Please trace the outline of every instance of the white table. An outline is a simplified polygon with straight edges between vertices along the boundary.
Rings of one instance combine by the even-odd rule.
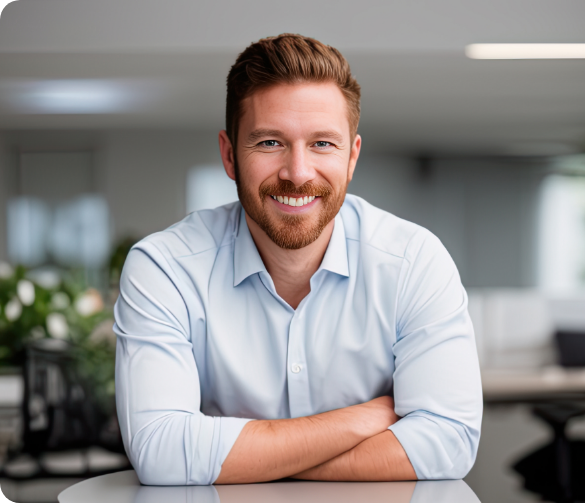
[[[141,486],[133,469],[89,479],[72,486],[60,493],[58,498],[60,503],[267,503],[354,503],[358,502],[379,503],[479,503],[478,499],[466,483],[460,480],[447,481],[395,482],[324,482],[288,481],[259,484],[214,486],[175,486],[169,487]]]

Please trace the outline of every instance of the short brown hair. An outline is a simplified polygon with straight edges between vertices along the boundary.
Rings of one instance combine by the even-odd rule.
[[[291,84],[303,82],[332,82],[338,85],[346,99],[348,107],[348,117],[352,136],[356,135],[360,114],[360,86],[352,75],[349,64],[339,51],[314,39],[295,34],[284,33],[278,36],[265,38],[248,46],[238,57],[227,76],[226,128],[227,134],[234,148],[236,147],[238,128],[242,113],[242,101],[258,90],[278,84]]]

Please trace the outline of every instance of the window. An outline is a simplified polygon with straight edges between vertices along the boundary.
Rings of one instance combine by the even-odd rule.
[[[187,206],[187,213],[203,209],[211,209],[238,200],[237,189],[234,181],[229,178],[222,166],[197,166],[190,169],[187,180],[187,192],[186,196]]]
[[[545,290],[560,291],[566,291],[585,290],[585,176],[570,176],[557,174],[547,176],[543,183],[541,195],[540,214],[539,269],[538,274],[539,286]]]
[[[15,196],[8,201],[7,216],[8,251],[11,262],[33,267],[49,263],[56,263],[67,267],[80,266],[90,269],[98,269],[106,263],[110,250],[110,219],[108,206],[104,198],[95,193],[91,152],[42,152],[20,154],[16,177]]]

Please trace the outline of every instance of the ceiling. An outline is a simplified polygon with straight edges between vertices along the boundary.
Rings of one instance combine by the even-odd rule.
[[[481,42],[585,42],[585,1],[500,0],[348,1],[298,0],[294,2],[265,1],[119,0],[19,0],[6,6],[0,19],[0,129],[55,129],[167,128],[220,129],[223,123],[226,75],[238,52],[257,38],[284,32],[295,32],[313,36],[342,50],[363,88],[361,130],[364,141],[371,149],[410,153],[552,154],[585,150],[585,60],[478,61],[465,58],[463,50],[466,44]],[[94,100],[94,108],[43,107],[38,96],[57,96],[59,86],[82,86],[90,94],[96,89],[111,101]]]

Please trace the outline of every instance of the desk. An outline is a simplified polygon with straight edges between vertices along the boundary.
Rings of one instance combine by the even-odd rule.
[[[486,370],[482,371],[482,385],[485,402],[531,402],[545,400],[585,400],[585,368],[565,368],[558,366],[549,366],[540,368]]]
[[[60,493],[58,499],[60,503],[154,503],[286,503],[356,503],[361,501],[371,503],[479,503],[478,498],[463,480],[446,481],[396,482],[325,482],[287,481],[259,484],[215,486],[181,486],[169,487],[141,486],[134,471],[130,470],[93,478],[72,486]]]

